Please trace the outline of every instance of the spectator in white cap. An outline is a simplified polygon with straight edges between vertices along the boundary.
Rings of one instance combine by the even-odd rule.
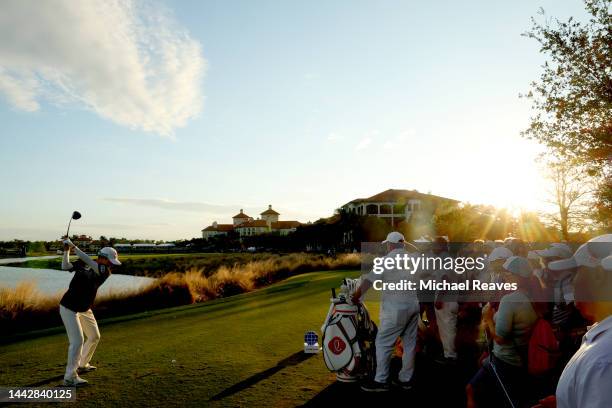
[[[556,394],[556,407],[561,408],[605,408],[612,407],[612,393],[609,389],[612,385],[612,234],[605,234],[592,239],[579,247],[572,257],[553,262],[548,265],[551,270],[566,270],[574,268],[577,270],[574,282],[576,306],[583,316],[593,324],[584,336],[581,346],[565,367],[557,385]],[[554,398],[550,397],[540,402],[542,407],[554,406]]]
[[[535,252],[538,256],[548,258],[555,257],[566,258],[572,254],[572,250],[567,243],[552,243],[549,247],[543,250],[536,250]]]
[[[505,260],[513,255],[512,251],[505,247],[497,247],[489,254],[489,258],[488,258],[490,262],[498,260]]]
[[[528,257],[528,249],[526,243],[522,239],[513,237],[507,237],[504,242],[504,246],[510,250],[514,255],[524,257]]]
[[[431,240],[424,236],[421,236],[420,238],[413,240],[414,244],[420,253],[424,253],[429,251],[431,248]]]
[[[583,320],[574,306],[574,291],[573,280],[575,273],[575,268],[571,268],[564,270],[552,270],[547,266],[551,263],[563,259],[572,257],[572,249],[565,243],[552,243],[548,248],[541,250],[530,251],[531,254],[537,257],[540,264],[540,268],[534,270],[534,274],[538,279],[543,289],[543,293],[547,294],[548,299],[552,298],[552,325],[556,332],[561,344],[562,352],[567,357],[560,357],[566,361],[576,351],[577,347],[571,345],[577,343],[572,340],[570,334],[581,326],[583,327]]]
[[[547,288],[554,284],[555,279],[559,274],[551,272],[547,267],[548,263],[567,258],[572,256],[572,250],[566,243],[552,243],[548,248],[537,250],[530,250],[527,257],[534,267],[534,276],[536,276],[541,283],[542,287]]]
[[[524,360],[531,331],[537,319],[537,315],[532,306],[529,294],[529,281],[532,275],[532,269],[527,259],[519,256],[513,256],[505,260],[503,267],[504,271],[502,275],[503,281],[516,284],[517,290],[502,296],[497,313],[488,303],[483,310],[483,322],[487,333],[493,340],[493,348],[492,353],[481,369],[472,379],[466,388],[466,392],[468,399],[468,407],[484,407],[505,406],[508,397],[512,400],[514,406],[522,406],[526,399],[525,384],[527,362]],[[506,388],[507,396],[502,393],[497,383],[496,376],[501,378]]]
[[[399,386],[404,389],[411,389],[413,385],[412,379],[414,371],[415,352],[419,317],[419,307],[416,292],[409,290],[383,290],[382,293],[379,326],[375,342],[376,346],[376,358],[377,362],[375,378],[361,386],[364,391],[377,392],[389,390],[389,384],[390,364],[397,338],[401,337],[403,344],[402,367],[398,375]],[[390,283],[395,284],[411,278],[410,271],[395,268],[386,270],[381,274],[376,274],[372,271],[363,277],[361,285],[355,292],[352,298],[353,302],[360,302],[363,294],[369,290],[375,281],[381,280],[383,285]],[[387,246],[387,258],[394,258],[398,255],[409,254],[406,250],[404,236],[400,233],[395,231],[388,234],[386,240],[382,242]]]
[[[497,245],[495,242],[495,241],[490,240],[486,240],[484,243],[484,244],[488,251],[491,251],[497,247]]]
[[[488,266],[487,269],[489,274],[489,278],[490,282],[498,282],[503,271],[502,266],[506,259],[510,258],[513,254],[508,248],[501,246],[502,247],[497,247],[491,252],[487,258],[487,262]]]
[[[64,377],[64,384],[68,386],[80,386],[86,384],[86,381],[77,375],[97,369],[90,362],[100,339],[100,334],[96,320],[91,309],[93,305],[98,289],[111,274],[111,268],[116,265],[121,265],[115,248],[107,247],[100,249],[96,262],[77,247],[67,237],[64,241],[64,250],[61,269],[74,271],[74,275],[66,292],[60,302],[60,315],[64,324],[69,340],[69,346],[66,370]],[[82,262],[71,264],[69,260],[70,249],[73,249]]]

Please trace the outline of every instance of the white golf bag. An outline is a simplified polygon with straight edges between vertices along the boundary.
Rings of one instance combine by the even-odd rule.
[[[377,331],[376,325],[371,320],[367,308],[362,304],[352,304],[351,296],[361,283],[361,279],[344,279],[338,296],[336,298],[335,289],[332,289],[331,305],[324,323],[321,329],[322,335],[322,347],[325,364],[330,371],[336,372],[337,380],[343,382],[353,382],[374,375],[376,362],[375,353],[375,339]]]

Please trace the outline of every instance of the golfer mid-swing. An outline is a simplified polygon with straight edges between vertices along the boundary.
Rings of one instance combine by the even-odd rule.
[[[98,289],[110,275],[112,265],[120,265],[117,252],[114,248],[108,247],[100,249],[96,262],[74,245],[69,239],[65,239],[62,263],[62,269],[74,271],[74,275],[66,292],[60,302],[60,314],[69,339],[69,346],[66,370],[64,377],[64,384],[70,386],[85,385],[87,381],[79,377],[78,374],[92,371],[97,368],[89,364],[100,339],[100,335],[96,320],[91,309],[95,299]],[[69,261],[70,248],[74,248],[75,253],[85,264],[79,263],[72,265]],[[87,339],[84,344],[84,334]]]

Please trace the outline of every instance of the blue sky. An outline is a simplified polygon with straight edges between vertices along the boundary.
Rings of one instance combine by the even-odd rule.
[[[9,49],[0,39],[0,179],[4,192],[0,205],[0,239],[51,239],[60,235],[72,210],[79,209],[85,216],[73,226],[75,233],[162,239],[192,238],[212,221],[227,222],[241,208],[255,217],[271,203],[284,219],[317,220],[353,198],[368,196],[389,188],[414,189],[471,202],[530,209],[543,209],[545,186],[534,160],[539,147],[519,136],[529,121],[529,102],[517,98],[539,74],[542,60],[535,42],[519,35],[530,27],[529,19],[542,6],[550,16],[584,16],[581,1],[527,1],[491,2],[342,1],[308,2],[237,1],[225,2],[178,1],[150,2],[141,12],[164,16],[137,36],[145,44],[153,31],[170,33],[150,43],[176,46],[179,51],[161,59],[191,67],[193,75],[182,75],[152,66],[150,77],[163,70],[159,83],[171,83],[146,94],[129,79],[117,83],[98,80],[82,86],[79,78],[102,68],[119,77],[133,65],[118,48],[63,35],[51,46],[83,53],[60,60],[46,54],[42,34],[43,47],[31,46],[31,38],[17,36],[26,45]],[[76,26],[90,17],[88,10],[68,11]],[[37,67],[60,65],[61,81]],[[131,21],[118,12],[116,24],[130,28]],[[14,77],[26,85],[11,93]],[[105,37],[104,31],[92,31],[91,38]],[[38,81],[35,86],[27,88],[28,78]],[[113,26],[94,27],[90,30],[109,30]],[[6,75],[2,96],[2,66]],[[148,71],[148,58],[139,61]],[[16,7],[9,11],[19,15],[23,10]],[[29,64],[28,75],[18,71]],[[58,29],[50,22],[48,32]]]

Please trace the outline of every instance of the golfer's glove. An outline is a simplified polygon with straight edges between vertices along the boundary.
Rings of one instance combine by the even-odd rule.
[[[69,247],[73,247],[75,246],[69,238],[65,239],[64,238],[63,243],[64,245],[68,245]]]

